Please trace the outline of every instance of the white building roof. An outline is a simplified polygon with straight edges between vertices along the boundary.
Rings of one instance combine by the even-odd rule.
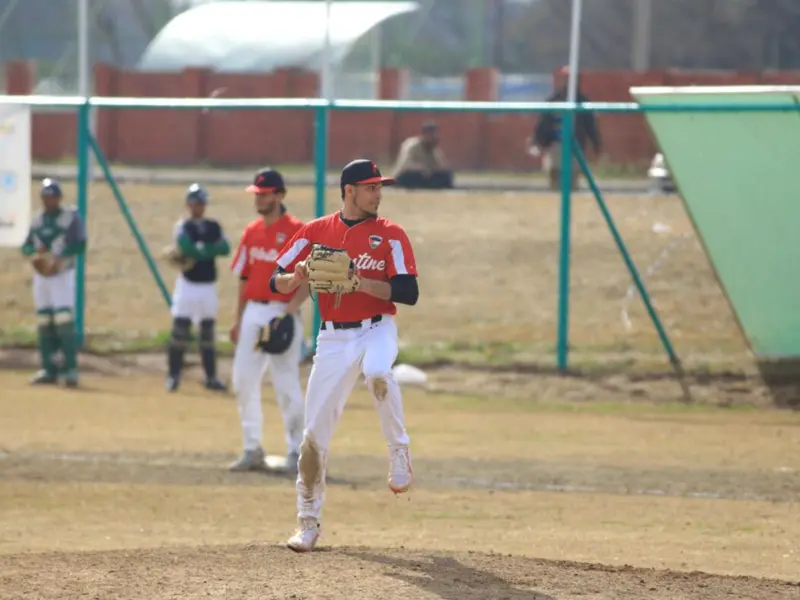
[[[230,1],[201,4],[180,14],[169,22],[145,49],[138,66],[142,71],[172,71],[190,67],[204,67],[225,72],[262,72],[284,67],[300,67],[315,70],[321,69],[326,35],[326,3],[309,1],[295,2],[267,1]],[[331,3],[330,30],[330,58],[332,67],[338,65],[348,53],[355,42],[378,24],[396,15],[417,10],[420,6],[414,1],[379,1],[371,2],[337,1]]]

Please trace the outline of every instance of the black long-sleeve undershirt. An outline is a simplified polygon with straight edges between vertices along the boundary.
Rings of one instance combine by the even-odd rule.
[[[390,301],[396,303],[410,305],[414,305],[418,302],[419,292],[418,282],[416,276],[407,274],[393,276],[390,280],[391,292]]]

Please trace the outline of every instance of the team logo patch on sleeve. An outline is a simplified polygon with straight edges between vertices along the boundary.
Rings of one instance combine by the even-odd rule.
[[[370,247],[373,249],[377,248],[381,243],[383,239],[381,236],[373,235],[372,234],[369,238]]]

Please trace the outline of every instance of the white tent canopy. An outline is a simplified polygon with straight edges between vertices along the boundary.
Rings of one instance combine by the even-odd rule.
[[[138,68],[143,71],[172,71],[190,67],[203,67],[225,72],[262,72],[284,67],[298,67],[318,70],[323,67],[326,42],[327,7],[325,2],[231,1],[203,4],[187,10],[170,21],[151,42],[142,55]],[[419,4],[411,1],[382,1],[368,2],[338,1],[330,4],[329,59],[331,65],[339,65],[356,41],[378,24],[396,15],[418,10]]]

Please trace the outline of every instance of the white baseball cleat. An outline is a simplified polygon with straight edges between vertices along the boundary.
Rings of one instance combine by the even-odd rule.
[[[290,537],[287,543],[288,548],[296,552],[311,552],[315,546],[320,535],[321,527],[319,521],[313,517],[299,518],[299,525],[298,529],[292,537]]]
[[[413,472],[411,462],[409,446],[391,446],[389,450],[390,458],[390,466],[388,480],[388,485],[391,491],[397,494],[407,492],[412,483],[413,477]]]

